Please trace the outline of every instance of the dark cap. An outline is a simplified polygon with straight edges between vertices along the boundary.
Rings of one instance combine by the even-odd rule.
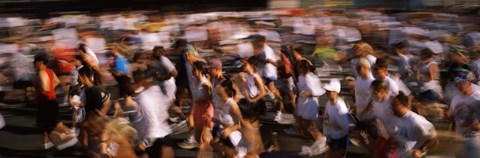
[[[188,41],[184,39],[177,39],[178,40],[175,40],[174,44],[170,47],[174,48],[185,47],[188,43]]]
[[[265,36],[260,35],[256,34],[253,34],[255,35],[251,35],[243,39],[246,39],[244,40],[257,41],[265,41],[266,40]]]

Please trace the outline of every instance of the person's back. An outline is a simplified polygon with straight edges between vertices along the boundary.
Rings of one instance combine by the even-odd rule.
[[[56,101],[56,94],[54,88],[54,74],[53,70],[47,68],[44,70],[40,70],[39,73],[46,73],[48,77],[48,84],[49,90],[47,91],[42,91],[42,82],[44,82],[40,76],[39,75],[35,81],[35,83],[36,97],[37,100],[48,101]]]

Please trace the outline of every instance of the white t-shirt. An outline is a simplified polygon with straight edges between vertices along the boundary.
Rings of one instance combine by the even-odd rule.
[[[276,80],[277,78],[277,67],[275,66],[271,63],[266,63],[262,70],[262,76],[266,78],[273,79],[271,80]],[[266,59],[267,60],[269,59],[274,61],[278,61],[279,59],[279,58],[274,52],[272,48],[267,45],[264,46],[264,51]]]
[[[371,83],[375,80],[372,75],[366,79],[361,78],[363,77],[358,76],[355,81],[355,102],[357,113],[360,113],[365,110],[371,97],[372,91],[371,93],[370,87]]]
[[[478,135],[480,134],[480,132],[471,130],[471,124],[479,121],[480,117],[480,92],[478,91],[474,91],[474,93],[468,96],[466,96],[461,93],[457,94],[452,100],[451,102],[449,111],[454,118],[456,126],[456,132],[465,135],[469,136]]]
[[[357,72],[356,68],[360,59],[360,58],[357,57],[352,59],[350,65],[351,63],[351,67],[354,73],[355,77],[359,76],[358,72]],[[373,66],[376,62],[376,57],[375,57],[372,55],[368,55],[364,57],[360,57],[363,58],[364,58],[368,60],[370,64],[371,68],[373,68]]]
[[[399,87],[396,81],[391,78],[388,76],[383,79],[387,82],[387,86],[390,94],[393,96],[395,96],[399,94]]]
[[[390,137],[395,135],[395,130],[397,126],[399,119],[399,118],[394,115],[393,112],[391,102],[391,97],[388,98],[388,99],[384,101],[380,101],[374,100],[372,101],[373,111],[372,111],[375,118],[378,119],[377,124],[379,131],[379,135],[387,139]]]
[[[400,145],[399,146],[402,156],[400,157],[408,157],[412,149],[420,149],[423,144],[428,140],[434,138],[436,135],[436,131],[432,123],[431,123],[423,117],[413,112],[409,111],[402,117],[401,117],[398,125],[397,134],[398,140]]]
[[[326,92],[317,76],[313,73],[309,73],[304,76],[305,75],[300,75],[299,77],[297,87],[298,85],[298,92],[301,93],[306,91],[310,92],[312,95],[317,97],[303,97],[299,96],[297,102],[299,104],[307,104],[313,102],[318,106],[318,96],[322,95]]]
[[[167,97],[164,95],[159,87],[155,85],[155,86],[150,87],[138,95],[138,103],[140,108],[144,108],[148,116],[151,121],[150,136],[152,138],[162,138],[166,136],[172,132],[172,131],[167,121],[169,116],[168,112],[169,104]]]
[[[348,109],[346,105],[344,100],[340,97],[338,97],[337,103],[333,103],[329,100],[325,106],[325,112],[324,114],[325,120],[329,126],[327,132],[327,136],[332,139],[339,139],[347,135],[349,130],[349,123],[350,125]],[[342,127],[342,129],[337,129],[333,128],[334,124],[338,126]]]
[[[456,86],[454,81],[450,81],[452,82],[447,83],[447,85],[445,85],[443,93],[444,99],[449,106],[452,100],[457,94],[461,93]],[[471,84],[471,86],[474,90],[479,91],[480,91],[480,86],[479,86],[475,84]]]
[[[407,94],[407,96],[411,94],[411,91],[410,90],[402,80],[398,77],[393,76],[388,78],[393,79],[391,80],[395,81],[396,84],[398,88],[398,92],[403,92],[406,96]]]
[[[255,83],[255,78],[259,76],[257,75],[259,74],[255,73],[251,75],[247,74],[246,75],[246,82],[247,86],[246,88],[248,89],[246,89],[250,98],[253,98],[257,96],[260,92],[256,84]]]

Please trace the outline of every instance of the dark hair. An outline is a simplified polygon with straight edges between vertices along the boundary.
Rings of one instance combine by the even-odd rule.
[[[385,58],[380,58],[378,59],[377,59],[374,65],[376,68],[388,68],[388,66],[389,64],[387,59]]]
[[[264,102],[262,101],[260,101],[254,104],[248,103],[249,102],[245,100],[247,99],[241,99],[239,103],[239,107],[243,118],[247,119],[258,120],[259,120],[261,116],[263,116],[266,112],[266,107]]]
[[[133,57],[133,61],[135,62],[139,60],[143,55],[147,55],[140,52],[138,52],[134,54]]]
[[[78,49],[82,52],[86,53],[87,52],[86,49],[86,45],[82,43],[83,44],[79,44]]]
[[[177,39],[171,47],[174,48],[184,47],[187,46],[188,42],[187,40],[183,39]]]
[[[39,53],[41,54],[36,54],[34,57],[34,62],[41,62],[46,65],[48,64],[48,55],[44,53]]]
[[[80,75],[84,75],[89,78],[93,77],[94,73],[93,69],[89,66],[85,65],[83,67],[78,70],[78,74]]]
[[[254,72],[258,72],[258,70],[256,66],[257,60],[257,58],[253,57],[251,57],[243,61],[244,65],[242,66],[242,70],[246,64],[249,64],[252,68]]]
[[[156,46],[151,50],[154,52],[161,51],[163,54],[164,48],[163,46]]]
[[[401,41],[403,42],[396,43],[392,45],[393,48],[398,49],[402,49],[407,47],[408,45],[405,41]]]
[[[434,54],[433,51],[428,48],[425,48],[421,50],[421,58],[424,59],[432,58]]]
[[[393,100],[398,102],[402,104],[403,105],[408,107],[409,106],[408,97],[409,96],[407,96],[401,91],[399,91],[399,94],[394,97],[393,96]]]
[[[194,69],[201,70],[202,74],[206,75],[207,73],[208,75],[208,69],[207,71],[206,64],[203,62],[199,61],[195,61],[192,66],[193,66]]]
[[[370,88],[374,91],[384,90],[388,88],[386,82],[381,80],[376,80],[372,82]]]
[[[251,41],[253,42],[265,42],[266,40],[265,36],[257,34],[253,35],[252,35],[246,38],[253,40]]]
[[[235,89],[233,87],[233,83],[231,79],[227,77],[219,84],[223,87],[224,87],[226,92],[229,97],[234,97],[237,93]]]
[[[302,59],[298,64],[299,68],[304,68],[308,71],[306,72],[314,72],[316,68],[315,67],[308,59]]]

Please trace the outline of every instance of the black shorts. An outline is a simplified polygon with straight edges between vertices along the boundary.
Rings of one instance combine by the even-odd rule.
[[[337,139],[328,139],[327,142],[328,145],[331,150],[337,150],[342,149],[346,150],[349,142],[349,138],[348,133],[347,135],[341,138]]]
[[[15,81],[13,84],[13,88],[16,89],[24,89],[28,87],[33,87],[33,83],[32,81],[18,80],[20,81]]]
[[[274,84],[276,80],[268,78],[263,77],[264,80],[266,85],[268,86],[270,83],[274,82]]]
[[[59,108],[58,104],[56,100],[52,100],[48,101],[38,101],[38,105],[37,122],[37,126],[40,130],[41,132],[45,132],[49,133],[54,129],[55,129],[58,122],[58,112]]]
[[[114,76],[117,82],[117,85],[120,97],[122,97],[126,95],[129,96],[133,95],[134,92],[133,91],[131,87],[131,79],[127,76]]]
[[[175,142],[173,142],[173,140],[168,137],[170,136],[166,136],[162,138],[157,138],[153,143],[152,141],[152,145],[145,150],[148,155],[148,157],[156,158],[161,157],[162,153],[162,146],[174,147],[175,146]]]

